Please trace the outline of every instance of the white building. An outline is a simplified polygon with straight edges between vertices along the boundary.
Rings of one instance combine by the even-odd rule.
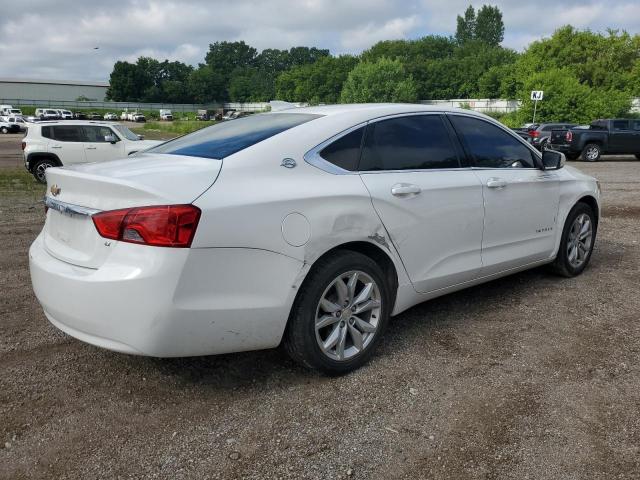
[[[17,104],[27,104],[30,102],[20,102],[16,100],[61,101],[74,101],[80,98],[96,101],[104,101],[107,90],[109,86],[108,82],[73,81],[59,80],[33,79],[9,78],[0,77],[0,100],[10,100]]]

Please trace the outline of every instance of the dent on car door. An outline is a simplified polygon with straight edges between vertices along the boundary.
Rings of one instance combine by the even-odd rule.
[[[371,195],[374,207],[386,228],[403,262],[409,277],[418,292],[429,292],[468,281],[478,277],[481,267],[481,240],[483,225],[483,209],[482,188],[478,179],[470,169],[461,168],[460,160],[452,133],[440,114],[402,116],[374,122],[367,127],[359,168],[361,177]]]
[[[502,128],[486,120],[464,115],[448,115],[452,122],[473,164],[473,171],[482,184],[485,211],[482,250],[483,275],[489,275],[549,258],[554,249],[556,236],[563,227],[557,223],[560,171],[544,171],[538,168],[536,155],[532,150]]]

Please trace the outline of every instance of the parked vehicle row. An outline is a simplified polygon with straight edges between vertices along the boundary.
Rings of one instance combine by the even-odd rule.
[[[52,325],[81,340],[113,351],[164,357],[216,354],[275,347],[280,344],[300,364],[335,374],[353,370],[368,361],[380,340],[390,317],[426,300],[546,263],[562,276],[580,275],[590,261],[600,217],[600,191],[596,180],[564,164],[564,154],[550,150],[540,151],[498,122],[479,113],[418,105],[386,104],[297,108],[223,122],[156,146],[132,158],[47,170],[46,222],[29,251],[30,272],[35,293]],[[37,140],[40,152],[74,152],[75,144],[88,156],[86,144],[112,146],[107,137],[120,134],[109,125],[53,123],[29,129],[28,145]]]
[[[573,128],[568,130],[556,129],[552,130],[550,148],[565,153],[568,158],[573,160],[581,156],[583,160],[591,162],[598,161],[602,155],[611,154],[633,154],[640,160],[640,119],[600,119],[593,122],[586,128]]]
[[[99,162],[121,158],[125,158],[132,154],[159,144],[160,141],[145,140],[129,130],[126,126],[116,123],[71,121],[66,122],[55,121],[51,122],[39,122],[30,127],[22,142],[23,155],[26,169],[41,183],[46,183],[45,170],[51,167],[75,165],[80,163]]]
[[[137,122],[146,122],[146,118],[142,113],[135,111],[131,112],[125,111],[123,111],[120,116],[120,120],[126,121]]]

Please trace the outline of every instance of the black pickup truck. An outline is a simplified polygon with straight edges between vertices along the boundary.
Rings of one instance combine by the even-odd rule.
[[[583,160],[593,162],[598,161],[603,154],[634,154],[640,160],[640,119],[601,119],[593,122],[587,127],[578,127],[567,130],[556,129],[552,130],[549,148],[564,153],[569,160],[574,160],[581,156]]]

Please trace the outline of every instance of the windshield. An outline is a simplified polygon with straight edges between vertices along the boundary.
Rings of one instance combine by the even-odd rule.
[[[127,139],[133,141],[138,141],[140,140],[138,136],[130,130],[130,129],[123,125],[113,125],[113,126],[118,132],[119,133]]]
[[[273,114],[260,114],[217,124],[197,131],[170,141],[146,151],[146,153],[159,153],[192,156],[217,159],[224,158],[278,134],[297,126],[320,117],[322,115],[286,113],[277,113]]]

